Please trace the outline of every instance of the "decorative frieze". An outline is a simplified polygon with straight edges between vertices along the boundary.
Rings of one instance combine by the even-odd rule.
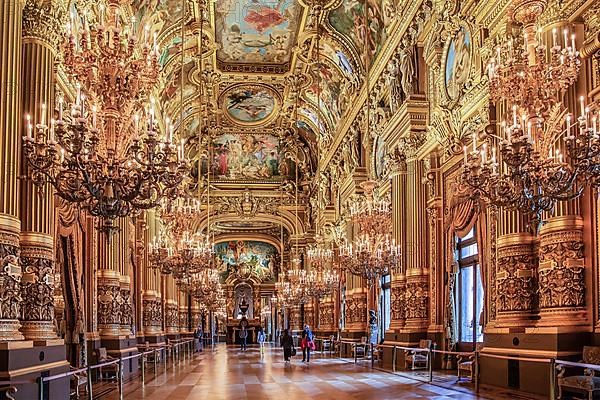
[[[405,300],[406,284],[406,277],[402,274],[395,274],[391,283],[391,318],[390,329],[396,329],[404,327],[406,316],[406,304]]]
[[[179,318],[178,307],[176,303],[171,300],[167,300],[167,302],[165,305],[165,325],[167,333],[178,333],[179,329]]]
[[[409,275],[407,278],[404,298],[406,310],[405,312],[406,326],[413,327],[426,327],[428,323],[429,293],[429,288],[428,275]]]
[[[334,304],[330,301],[319,304],[319,328],[324,329],[330,329],[334,327]]]
[[[142,311],[143,326],[143,330],[145,334],[149,334],[158,333],[161,331],[162,319],[163,315],[162,312],[161,299],[152,297],[153,298],[144,298],[142,301],[143,313]]]
[[[119,336],[121,333],[120,329],[123,316],[122,311],[122,302],[118,271],[106,270],[98,270],[97,288],[98,294],[97,299],[98,321],[98,325],[100,336]]]
[[[583,220],[577,216],[564,216],[549,219],[540,231],[540,240],[538,277],[539,281],[538,285],[540,316],[543,325],[545,320],[558,318],[569,324],[575,323],[572,313],[584,313],[586,296],[583,230]]]
[[[23,340],[23,335],[19,332],[20,324],[18,320],[21,315],[21,302],[22,300],[20,286],[22,272],[19,262],[19,238],[20,224],[19,220],[8,215],[0,215],[0,313],[0,341]]]
[[[38,340],[53,339],[57,337],[54,324],[54,273],[53,238],[48,235],[31,233],[21,234],[21,250],[20,261],[23,274],[21,281],[21,292],[22,296],[21,311],[21,331],[27,340]]]
[[[496,299],[497,319],[506,325],[519,324],[524,320],[531,319],[533,310],[537,307],[536,297],[537,283],[535,272],[535,266],[537,258],[534,252],[532,236],[528,233],[514,233],[499,237],[497,241],[497,261],[496,284],[497,295]]]
[[[130,279],[129,276],[120,276],[120,295],[121,323],[121,334],[126,335],[131,335],[132,333],[131,329],[133,324],[133,311],[131,295]]]

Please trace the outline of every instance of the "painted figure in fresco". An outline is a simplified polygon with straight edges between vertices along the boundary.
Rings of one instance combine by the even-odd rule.
[[[470,56],[471,50],[471,38],[469,32],[462,26],[456,36],[451,42],[448,49],[446,64],[446,87],[449,96],[454,99],[459,95],[462,88],[468,79],[471,67],[471,60]]]

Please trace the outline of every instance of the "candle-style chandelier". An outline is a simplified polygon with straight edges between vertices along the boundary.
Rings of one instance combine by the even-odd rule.
[[[597,176],[595,167],[587,168],[596,154],[594,147],[593,127],[589,126],[589,132],[575,140],[574,130],[587,126],[588,119],[583,104],[578,126],[563,104],[563,97],[567,89],[576,81],[580,67],[580,58],[575,46],[575,36],[566,27],[561,33],[555,28],[552,32],[551,46],[543,40],[543,33],[535,28],[537,19],[545,7],[545,1],[517,2],[510,10],[510,19],[522,26],[522,36],[509,39],[497,47],[495,57],[491,59],[488,67],[489,87],[491,100],[507,110],[505,120],[499,124],[495,134],[488,135],[489,142],[477,147],[478,134],[473,132],[473,149],[469,152],[464,146],[464,161],[463,180],[475,196],[492,205],[516,210],[531,216],[531,226],[536,230],[544,212],[552,212],[557,201],[571,200],[581,195],[583,189],[582,178],[587,172]],[[499,152],[493,142],[499,142]]]
[[[302,276],[303,284],[306,288],[308,295],[318,299],[331,294],[336,290],[339,285],[340,279],[338,272],[333,269],[334,254],[332,249],[324,247],[323,243],[319,241],[316,245],[309,248],[307,252],[307,258],[310,264],[310,269]]]
[[[167,233],[158,235],[150,245],[150,250],[149,254],[151,267],[159,269],[164,274],[171,274],[184,287],[190,276],[210,267],[214,256],[213,245],[210,241],[208,236],[203,236],[194,232],[194,223],[200,211],[200,202],[196,199],[179,198],[175,200],[164,201],[159,210],[159,215]]]
[[[341,267],[354,275],[361,276],[372,284],[377,278],[386,274],[392,269],[396,268],[400,262],[401,249],[391,237],[392,229],[390,202],[385,199],[376,199],[374,191],[376,183],[371,181],[361,183],[365,195],[350,207],[350,214],[351,220],[358,228],[358,233],[352,242],[344,242],[339,249],[339,263]]]
[[[118,0],[110,0],[107,13],[101,7],[99,22],[91,28],[85,18],[78,37],[72,32],[75,22],[72,17],[63,49],[65,71],[77,84],[76,98],[69,111],[62,112],[66,105],[61,97],[58,102],[58,119],[46,120],[46,106],[41,104],[41,119],[37,122],[27,116],[27,134],[24,138],[24,149],[33,182],[40,186],[50,183],[59,196],[69,202],[76,203],[103,222],[99,229],[109,235],[119,229],[114,226],[114,219],[130,215],[138,210],[156,207],[162,198],[173,196],[189,169],[183,155],[183,143],[180,148],[172,142],[171,128],[167,125],[166,140],[160,140],[152,104],[142,112],[139,108],[157,82],[159,67],[157,46],[151,49],[148,28],[141,42],[135,35],[135,22],[128,27],[122,27]]]

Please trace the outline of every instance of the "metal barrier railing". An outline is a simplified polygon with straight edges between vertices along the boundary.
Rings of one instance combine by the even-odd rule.
[[[158,354],[164,354],[163,359],[166,367],[169,352],[174,368],[177,362],[182,362],[181,354],[183,354],[183,361],[187,356],[191,362],[194,353],[193,343],[195,340],[191,340],[183,340],[171,343],[165,346],[162,346],[149,351],[143,351],[133,355],[116,358],[116,359],[92,365],[62,373],[38,378],[38,391],[40,400],[45,399],[44,383],[86,373],[87,378],[86,387],[87,394],[89,399],[93,399],[92,371],[101,368],[112,365],[117,365],[116,379],[119,392],[119,399],[123,400],[124,393],[123,389],[124,367],[124,361],[141,358],[141,380],[143,387],[145,384],[145,362],[147,355],[154,354],[154,372],[156,376],[158,368],[157,364]]]

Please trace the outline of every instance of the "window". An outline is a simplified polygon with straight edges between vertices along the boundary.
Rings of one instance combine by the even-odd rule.
[[[382,276],[381,281],[380,308],[379,335],[379,340],[384,339],[385,331],[389,329],[391,321],[391,278],[389,274]]]
[[[470,343],[474,344],[483,340],[482,326],[480,324],[483,308],[483,285],[482,285],[477,244],[473,229],[466,235],[462,238],[458,238],[457,243],[457,252],[459,268],[456,286],[456,301],[458,328],[458,338],[460,343]]]

